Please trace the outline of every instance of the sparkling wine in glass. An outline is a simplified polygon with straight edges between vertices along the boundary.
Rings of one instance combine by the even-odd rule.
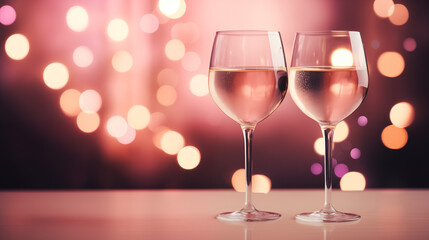
[[[337,211],[331,203],[332,179],[332,145],[334,130],[337,124],[356,110],[366,96],[368,88],[368,73],[365,55],[360,33],[353,31],[328,31],[324,32],[316,32],[296,33],[289,76],[289,84],[292,98],[301,111],[314,120],[320,125],[324,137],[325,147],[324,165],[325,199],[324,207],[320,210],[310,213],[303,213],[296,216],[297,220],[320,222],[337,222],[352,221],[360,219],[359,215]]]
[[[286,94],[288,81],[287,76],[286,63],[280,33],[271,31],[218,31],[216,35],[213,46],[209,72],[209,90],[214,101],[223,112],[241,126],[244,137],[246,182],[245,205],[240,211],[221,213],[216,217],[221,220],[234,221],[258,221],[279,219],[281,215],[277,213],[256,210],[251,200],[252,182],[252,143],[253,133],[257,124],[267,117],[280,105]]]

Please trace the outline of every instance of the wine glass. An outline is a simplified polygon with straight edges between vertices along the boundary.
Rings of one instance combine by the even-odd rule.
[[[327,31],[323,32],[312,32],[296,33],[289,75],[290,79],[289,84],[292,98],[301,111],[314,120],[319,123],[324,137],[325,149],[324,165],[325,199],[324,207],[319,211],[311,213],[303,213],[296,216],[297,220],[323,222],[337,222],[352,221],[360,219],[359,215],[337,211],[331,203],[332,181],[332,144],[335,126],[358,108],[366,96],[368,88],[368,75],[365,55],[360,33],[355,31]]]
[[[246,185],[245,205],[240,211],[228,212],[217,215],[217,219],[231,221],[255,221],[272,220],[280,218],[280,214],[271,212],[259,211],[253,206],[251,197],[252,185],[252,138],[256,125],[271,114],[280,104],[285,96],[288,82],[287,77],[286,63],[280,33],[272,31],[220,31],[216,33],[211,56],[209,74],[209,90],[214,101],[221,110],[228,116],[241,125],[244,137],[245,157]]]

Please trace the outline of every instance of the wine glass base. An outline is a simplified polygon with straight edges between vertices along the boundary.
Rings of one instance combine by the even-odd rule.
[[[244,222],[253,221],[266,221],[279,219],[281,216],[281,214],[272,212],[261,211],[255,210],[249,211],[239,210],[241,211],[229,212],[221,213],[216,216],[218,220],[229,221],[246,221]]]
[[[361,217],[360,215],[349,213],[345,213],[337,211],[333,212],[327,212],[315,211],[317,212],[308,213],[304,213],[296,215],[295,218],[298,220],[308,222],[345,222],[356,221],[360,219]]]

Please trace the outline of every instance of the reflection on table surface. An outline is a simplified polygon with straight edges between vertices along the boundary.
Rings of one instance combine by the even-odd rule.
[[[362,219],[356,222],[346,223],[314,224],[298,222],[293,218],[296,213],[319,210],[323,195],[323,190],[275,190],[267,194],[254,194],[254,201],[257,208],[279,212],[282,216],[281,220],[264,222],[225,222],[215,219],[215,215],[220,212],[237,209],[242,205],[242,194],[229,190],[113,190],[111,191],[20,191],[0,192],[0,239],[138,239],[426,239],[429,234],[429,190],[367,190],[363,192],[346,192],[334,191],[333,195],[336,207],[340,210],[361,214]]]

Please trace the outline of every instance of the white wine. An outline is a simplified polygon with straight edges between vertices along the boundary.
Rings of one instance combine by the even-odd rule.
[[[292,67],[290,70],[290,89],[292,98],[300,109],[311,118],[323,125],[334,125],[341,121],[351,114],[361,103],[367,94],[368,84],[368,76],[366,68],[346,67]]]
[[[246,126],[254,126],[267,117],[277,108],[284,98],[287,88],[288,82],[286,68],[238,68],[234,69],[224,68],[211,68],[209,72],[209,88],[211,95],[215,102],[225,114],[240,124]]]

